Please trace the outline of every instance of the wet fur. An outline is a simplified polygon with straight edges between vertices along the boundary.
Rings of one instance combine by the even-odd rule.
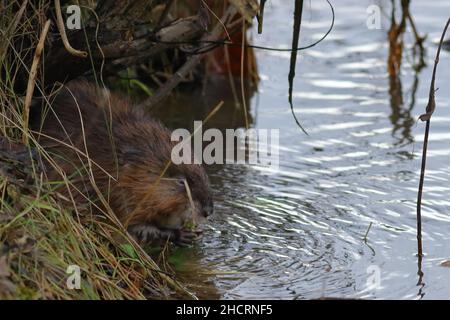
[[[77,203],[87,203],[86,198],[98,198],[96,191],[89,179],[89,168],[92,168],[95,183],[120,221],[127,224],[129,230],[140,242],[145,243],[168,239],[175,242],[184,242],[191,236],[183,227],[188,220],[199,221],[212,212],[211,192],[207,175],[200,165],[171,165],[163,178],[156,185],[155,183],[169,160],[174,143],[170,142],[170,131],[160,123],[145,115],[143,111],[131,105],[129,101],[86,82],[77,81],[62,87],[51,102],[51,108],[35,108],[30,124],[36,138],[75,186],[69,189],[62,187],[61,192],[66,194],[71,193]],[[193,216],[183,180],[187,179],[195,205]],[[47,173],[50,179],[61,179],[60,174],[47,162]],[[61,141],[81,151],[77,152],[61,143]],[[101,170],[99,166],[116,179],[114,180]],[[88,158],[81,153],[87,154],[91,160],[90,164]]]

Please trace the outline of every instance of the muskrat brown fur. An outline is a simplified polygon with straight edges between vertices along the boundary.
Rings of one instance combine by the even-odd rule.
[[[46,159],[46,172],[50,180],[61,180],[61,175],[67,177],[72,184],[68,187],[61,187],[61,192],[78,204],[87,203],[87,199],[96,199],[99,190],[119,220],[126,225],[129,232],[141,243],[152,243],[159,240],[170,240],[181,245],[190,244],[197,235],[196,231],[184,227],[189,220],[197,223],[213,212],[213,205],[208,177],[201,165],[192,164],[170,165],[164,176],[159,179],[171,156],[171,152],[174,145],[170,138],[170,131],[160,123],[146,115],[144,111],[135,107],[126,99],[83,81],[76,81],[63,86],[50,103],[51,107],[35,108],[30,127],[39,144],[48,152],[50,159]],[[185,179],[188,183],[194,205],[192,209],[185,185]],[[102,207],[101,202],[97,200],[95,205]]]

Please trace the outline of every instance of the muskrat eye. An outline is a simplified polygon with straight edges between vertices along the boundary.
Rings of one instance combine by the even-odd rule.
[[[178,176],[173,177],[172,179],[176,181],[173,181],[178,185],[184,188],[183,189],[186,187],[185,182],[186,180],[187,182],[187,178],[183,176],[178,175]],[[188,184],[189,186],[189,183]]]

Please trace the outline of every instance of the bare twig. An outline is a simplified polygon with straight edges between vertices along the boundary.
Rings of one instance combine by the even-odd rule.
[[[442,45],[446,32],[450,23],[450,17],[446,24],[441,37],[435,60],[434,65],[430,87],[429,94],[429,98],[428,103],[426,109],[426,113],[421,115],[419,118],[422,121],[426,121],[426,126],[425,130],[423,147],[421,169],[419,185],[418,191],[417,206],[417,230],[418,250],[418,255],[420,260],[423,256],[422,247],[422,231],[421,208],[423,189],[425,174],[427,153],[428,141],[430,125],[430,120],[436,106],[435,99],[435,81],[437,66],[439,62],[439,58]]]
[[[192,195],[191,190],[188,183],[186,179],[184,179],[183,182],[185,186],[186,192],[190,203],[191,209],[192,218],[194,215],[195,206]]]
[[[201,0],[201,1],[203,5],[207,10],[210,13],[214,16],[218,23],[222,25],[223,28],[225,33],[226,33],[228,40],[232,41],[231,40],[231,37],[229,33],[228,32],[227,28],[223,23],[221,20],[208,5],[204,0]]]
[[[300,33],[302,17],[303,5],[303,0],[296,0],[295,2],[294,23],[293,32],[292,49],[290,63],[290,70],[288,78],[289,84],[289,100],[291,112],[298,127],[307,135],[309,134],[306,131],[302,126],[297,118],[294,110],[292,98],[293,90],[293,83],[295,76],[295,72],[297,57],[298,52],[293,49],[298,48]]]
[[[161,15],[157,24],[155,28],[155,30],[159,30],[163,24],[167,17],[173,4],[176,1],[172,0],[169,0],[165,6],[164,10]]]
[[[57,24],[64,46],[69,53],[73,55],[78,57],[85,58],[88,56],[87,52],[74,49],[70,44],[67,37],[65,30],[64,23],[62,15],[61,10],[60,0],[55,0],[55,7],[57,19]]]
[[[24,132],[22,141],[26,144],[28,143],[28,135],[27,131],[28,129],[29,115],[29,111],[34,91],[36,78],[41,55],[44,47],[46,37],[49,30],[50,25],[51,21],[47,20],[41,33],[39,41],[37,46],[35,52],[29,76],[27,87],[26,95],[24,104],[23,119]]]
[[[261,0],[260,2],[260,6],[259,13],[257,17],[258,21],[258,34],[262,34],[263,30],[264,13],[266,0]]]
[[[235,104],[235,106],[238,110],[240,106],[240,103],[234,79],[231,68],[231,62],[229,50],[228,46],[224,46],[224,55],[227,68],[227,72],[231,90]]]
[[[425,49],[423,45],[424,42],[426,38],[426,36],[420,36],[415,24],[412,16],[409,9],[410,1],[411,0],[403,0],[402,3],[403,16],[409,21],[415,40],[414,49],[418,48],[419,50],[419,55],[420,55],[418,64],[414,67],[418,70],[422,69],[426,64],[424,57],[425,53]]]
[[[245,67],[244,61],[246,50],[245,52],[246,32],[246,22],[244,18],[242,21],[242,34],[241,61],[241,71],[240,69],[241,75],[241,87],[242,103],[244,111],[244,116],[246,129],[249,129],[249,125],[247,108],[246,99],[245,89],[244,76],[244,65]]]
[[[369,238],[367,238],[373,224],[373,222],[370,222],[370,223],[366,232],[363,239],[365,243],[366,241],[367,243],[367,239]]]
[[[176,71],[172,78],[165,83],[154,95],[141,102],[138,107],[145,108],[151,108],[155,106],[170,94],[175,87],[185,78],[187,74],[195,68],[200,62],[204,55],[205,54],[198,54],[190,57],[182,67]],[[230,6],[225,13],[222,18],[222,23],[218,23],[210,34],[205,36],[201,41],[209,41],[216,40],[220,35],[222,31],[222,25],[226,25],[229,20],[233,18],[236,13],[236,9],[232,6]]]

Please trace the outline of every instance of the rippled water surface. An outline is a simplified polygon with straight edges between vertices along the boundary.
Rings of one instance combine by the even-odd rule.
[[[287,80],[290,53],[256,51],[261,82],[258,91],[249,101],[252,125],[257,128],[280,128],[280,169],[272,172],[253,166],[232,165],[209,168],[215,193],[216,210],[201,244],[185,252],[190,262],[182,268],[190,276],[191,288],[202,297],[230,299],[235,298],[318,298],[322,297],[426,299],[435,298],[450,299],[450,269],[439,265],[450,258],[450,53],[442,51],[437,80],[437,109],[432,119],[427,172],[424,191],[423,216],[424,258],[422,266],[423,278],[419,285],[416,234],[416,200],[424,124],[415,122],[426,106],[433,61],[441,31],[450,13],[450,0],[412,0],[411,11],[420,33],[427,34],[427,67],[416,73],[411,66],[412,55],[410,47],[414,39],[409,29],[405,35],[405,48],[400,87],[389,82],[386,65],[388,50],[387,32],[390,24],[390,1],[376,1],[382,8],[382,30],[368,30],[366,26],[366,9],[373,1],[333,0],[336,12],[335,28],[327,39],[319,45],[300,53],[294,90],[295,111],[310,135],[304,135],[296,125],[290,113],[287,97]],[[264,34],[252,34],[254,44],[289,48],[291,42],[293,1],[273,0],[267,2]],[[305,1],[301,41],[305,45],[319,39],[330,25],[330,9],[325,1]],[[202,119],[221,96],[227,85],[226,81],[215,89],[205,90],[206,96],[199,102],[199,93],[185,97],[184,106],[195,119]],[[210,126],[229,128],[243,126],[242,113],[229,102],[218,116],[211,120]],[[381,284],[375,288],[368,286],[373,277],[379,271]],[[371,223],[367,244],[362,240]]]

